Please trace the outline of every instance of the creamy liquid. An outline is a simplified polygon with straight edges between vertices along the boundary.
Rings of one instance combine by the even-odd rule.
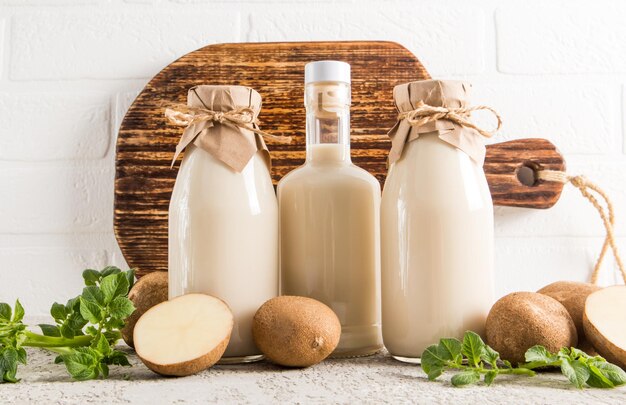
[[[401,159],[392,166],[384,186],[381,213],[382,263],[382,295],[383,337],[385,345],[391,354],[397,357],[418,358],[429,345],[436,343],[442,337],[461,338],[466,329],[483,333],[486,316],[493,302],[493,210],[490,192],[482,169],[463,152],[440,140],[436,134],[424,134],[406,145]]]
[[[339,144],[318,144],[309,146],[308,151],[310,162],[290,173],[281,180],[278,186],[280,221],[281,294],[307,296],[318,300],[329,306],[338,316],[342,326],[342,333],[339,345],[335,351],[334,356],[353,356],[369,354],[381,348],[379,297],[379,223],[380,189],[378,181],[366,171],[349,163],[349,149]]]
[[[260,152],[255,155],[241,173],[236,173],[204,150],[189,146],[178,174],[170,203],[169,220],[169,297],[195,292],[206,293],[220,298],[226,302],[234,314],[235,324],[224,357],[237,357],[252,356],[260,354],[252,339],[252,318],[257,309],[267,300],[278,295],[278,230],[277,203],[267,165]]]

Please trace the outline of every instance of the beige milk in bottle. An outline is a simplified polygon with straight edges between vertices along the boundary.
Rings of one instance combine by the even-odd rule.
[[[255,312],[265,301],[278,295],[278,226],[277,203],[270,176],[266,148],[260,136],[244,128],[221,124],[216,121],[205,121],[188,126],[186,135],[194,141],[187,146],[171,198],[169,213],[169,298],[183,294],[197,292],[206,293],[220,298],[226,302],[234,314],[235,323],[229,343],[221,363],[231,363],[253,361],[262,357],[252,338],[252,319]],[[250,108],[256,118],[261,106],[261,96],[252,89],[240,86],[198,86],[189,91],[188,106],[224,113],[239,108]],[[239,151],[237,157],[230,154],[232,149]]]
[[[371,174],[351,163],[350,152],[349,108],[350,104],[350,66],[344,62],[322,61],[307,64],[305,70],[305,103],[307,112],[306,131],[307,154],[305,164],[285,176],[278,184],[280,235],[280,266],[281,294],[307,296],[325,303],[337,314],[342,326],[341,338],[333,356],[338,357],[360,356],[374,353],[381,348],[379,300],[379,228],[380,184]]]
[[[403,361],[415,361],[428,346],[438,342],[441,337],[461,338],[467,329],[483,333],[486,316],[493,302],[493,213],[491,196],[482,167],[485,150],[482,137],[476,131],[443,119],[418,126],[412,125],[402,118],[390,133],[393,145],[390,155],[390,169],[383,190],[381,215],[382,265],[382,319],[384,343],[392,356]],[[430,80],[399,85],[394,90],[394,99],[401,114],[425,105],[455,108],[466,106],[469,83]]]

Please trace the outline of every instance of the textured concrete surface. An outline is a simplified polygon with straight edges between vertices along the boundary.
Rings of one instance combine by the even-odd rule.
[[[135,404],[188,403],[222,403],[226,404],[253,403],[372,403],[489,404],[511,403],[520,404],[614,404],[626,402],[626,387],[610,390],[589,389],[579,390],[571,387],[559,373],[545,373],[533,378],[516,377],[498,379],[490,388],[483,385],[464,388],[453,388],[449,382],[450,375],[443,375],[438,382],[429,382],[419,367],[397,362],[384,353],[367,358],[345,360],[329,360],[311,368],[301,370],[280,368],[265,362],[247,365],[217,366],[200,374],[184,378],[163,378],[146,369],[135,356],[131,356],[132,368],[112,368],[109,380],[74,382],[67,376],[64,366],[53,364],[54,355],[29,349],[29,365],[21,368],[19,374],[22,380],[19,384],[0,384],[0,404],[80,404],[99,403],[106,404],[129,403]]]

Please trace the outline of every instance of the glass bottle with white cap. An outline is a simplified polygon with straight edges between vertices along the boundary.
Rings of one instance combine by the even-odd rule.
[[[378,351],[382,346],[380,327],[379,280],[380,267],[379,230],[380,185],[372,175],[352,163],[350,155],[350,65],[337,61],[319,61],[307,64],[305,68],[306,144],[306,159],[305,164],[286,175],[278,184],[280,236],[280,268],[281,294],[306,296],[319,300],[332,308],[339,318],[342,326],[342,336],[333,357],[346,357],[370,355]]]

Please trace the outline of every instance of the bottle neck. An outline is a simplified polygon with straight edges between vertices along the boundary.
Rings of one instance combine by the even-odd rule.
[[[317,82],[308,84],[305,89],[306,123],[306,143],[307,147],[306,162],[315,164],[320,163],[342,163],[347,164],[351,162],[350,153],[350,85],[342,82]]]

